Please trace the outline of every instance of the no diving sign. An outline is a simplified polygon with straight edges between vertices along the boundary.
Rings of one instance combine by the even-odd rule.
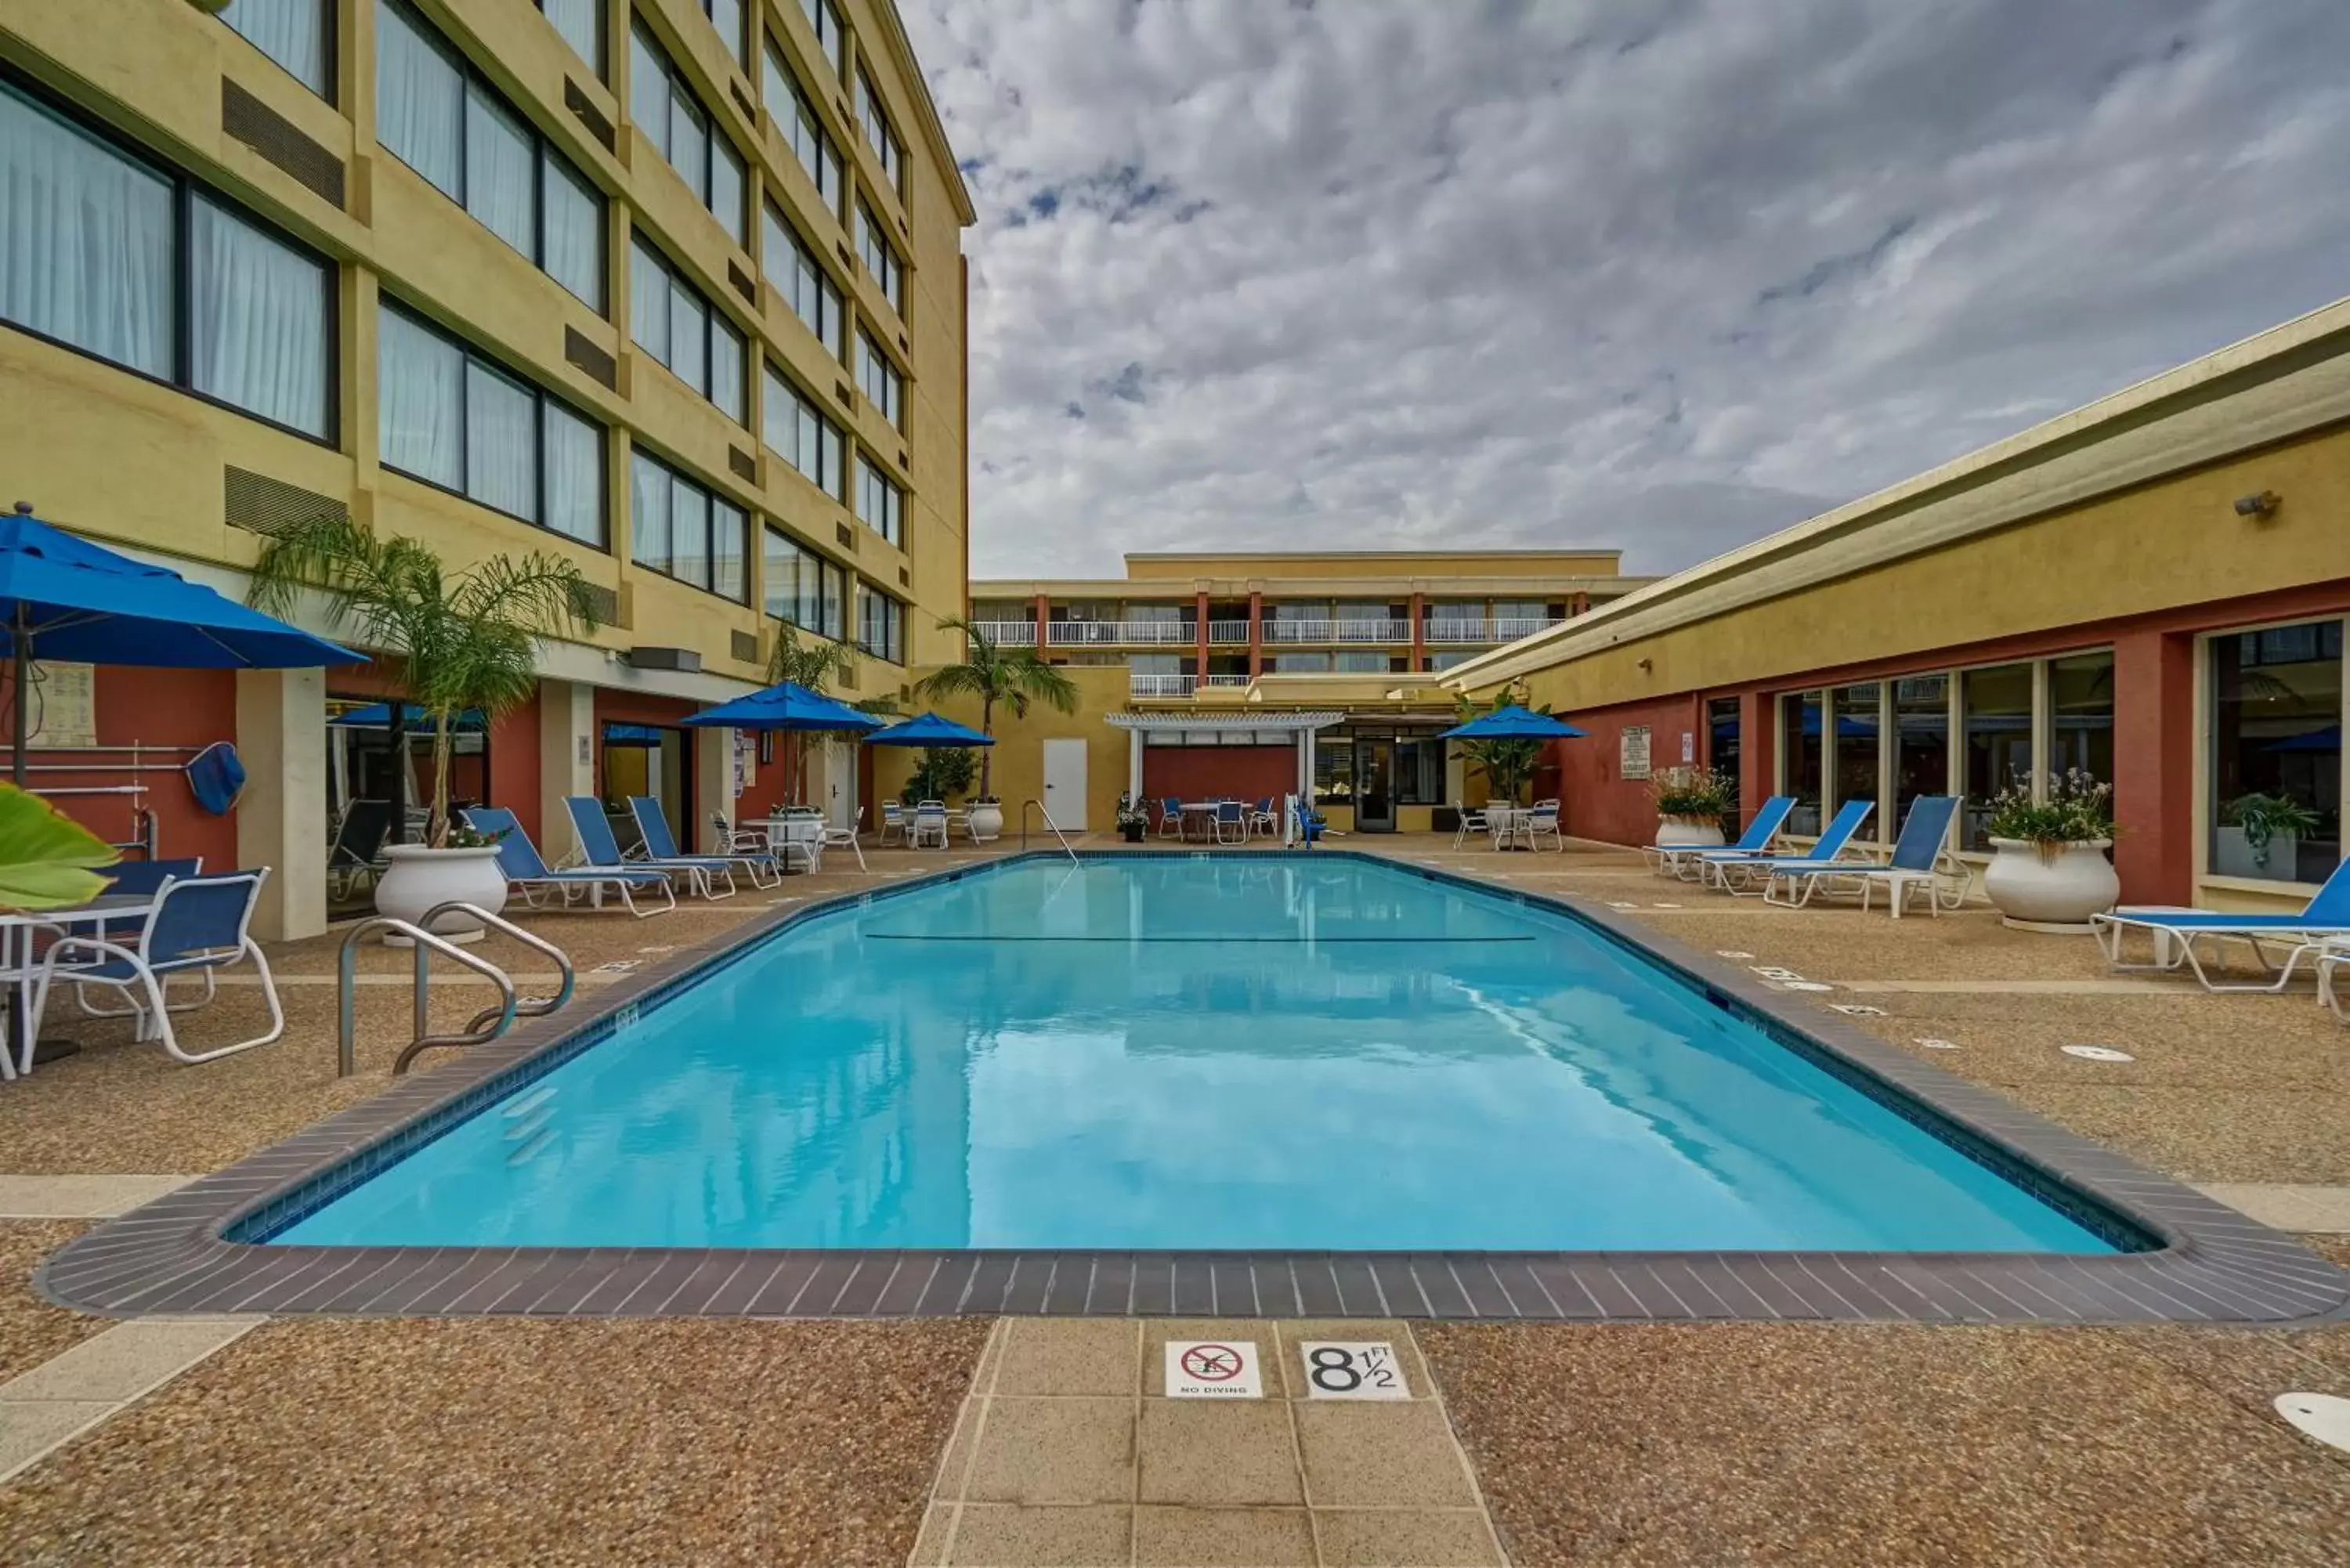
[[[1170,1341],[1166,1344],[1165,1384],[1168,1397],[1181,1398],[1262,1398],[1261,1366],[1254,1342],[1243,1341],[1218,1342]]]

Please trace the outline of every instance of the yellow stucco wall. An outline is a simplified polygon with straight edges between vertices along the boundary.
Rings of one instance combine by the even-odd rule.
[[[1610,550],[1559,552],[1347,552],[1277,554],[1133,554],[1126,557],[1128,578],[1139,580],[1210,578],[1355,578],[1388,579],[1424,576],[1528,577],[1608,576],[1618,571],[1620,553]]]
[[[1061,670],[1079,690],[1076,710],[1066,713],[1043,703],[1033,703],[1025,719],[1014,717],[999,707],[995,715],[992,788],[1003,803],[1007,833],[1017,835],[1021,802],[1044,796],[1044,742],[1048,739],[1082,739],[1087,744],[1087,830],[1105,835],[1114,832],[1117,801],[1128,787],[1128,735],[1105,722],[1107,716],[1127,710],[1128,676],[1121,667],[1070,667]],[[920,753],[908,748],[876,748],[875,780],[880,799],[896,799]],[[971,700],[931,701],[917,696],[914,703],[975,728],[980,724],[979,703]]]

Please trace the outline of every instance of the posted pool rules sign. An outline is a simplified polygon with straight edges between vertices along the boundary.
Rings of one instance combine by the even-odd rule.
[[[1180,1398],[1262,1398],[1261,1365],[1254,1342],[1243,1341],[1214,1342],[1170,1341],[1166,1344],[1165,1386],[1169,1397]]]

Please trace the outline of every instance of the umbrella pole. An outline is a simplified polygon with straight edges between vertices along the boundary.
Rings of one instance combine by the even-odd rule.
[[[12,736],[13,743],[12,782],[21,790],[27,786],[29,642],[31,631],[26,607],[20,601],[12,630],[13,701]],[[26,998],[29,976],[14,981],[8,986],[6,1048],[25,1055],[22,1044],[31,1025]],[[34,1042],[28,1059],[36,1064],[76,1054],[79,1044],[63,1038]],[[11,936],[23,941],[25,968],[29,971],[33,936],[30,928],[18,928]]]

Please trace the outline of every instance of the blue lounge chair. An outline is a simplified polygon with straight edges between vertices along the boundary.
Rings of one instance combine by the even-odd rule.
[[[1874,865],[1816,857],[1770,860],[1764,893],[1765,901],[1799,909],[1826,884],[1841,888],[1857,884],[1863,910],[1868,909],[1874,888],[1885,887],[1893,918],[1899,919],[1915,890],[1925,890],[1931,913],[1939,916],[1948,893],[1950,909],[1960,908],[1970,885],[1971,874],[1955,858],[1950,843],[1960,797],[1922,794],[1913,800],[1887,863]]]
[[[626,911],[640,919],[675,908],[674,893],[666,872],[641,866],[551,870],[509,808],[471,807],[460,812],[469,828],[494,838],[500,869],[528,908],[538,909],[541,898],[552,890],[566,908],[583,893],[593,898],[608,888],[617,892]],[[666,900],[659,907],[639,909],[633,894],[657,887]]]
[[[712,900],[733,897],[737,892],[729,858],[718,857],[678,857],[665,859],[649,855],[630,861],[622,852],[600,802],[588,796],[566,796],[566,805],[588,869],[650,867],[672,877],[684,876],[689,890]],[[723,877],[725,889],[721,893],[716,885]]]
[[[1299,839],[1310,850],[1328,830],[1326,820],[1302,797],[1291,796],[1290,806]]]
[[[1700,880],[1734,894],[1764,890],[1753,885],[1759,873],[1767,888],[1768,867],[1779,860],[1818,861],[1840,857],[1874,808],[1873,801],[1847,800],[1805,855],[1793,856],[1727,848],[1701,851],[1696,857]],[[1733,877],[1741,886],[1732,886]]]
[[[1183,831],[1181,804],[1178,797],[1169,796],[1161,799],[1158,836],[1162,838],[1171,837],[1180,839]]]
[[[629,805],[644,844],[648,862],[665,865],[695,862],[721,864],[729,868],[730,885],[732,867],[743,867],[755,889],[779,885],[783,874],[775,853],[734,847],[714,856],[688,857],[680,853],[669,825],[658,801],[650,796],[629,796]],[[798,851],[806,858],[806,849]]]
[[[1767,798],[1737,842],[1726,846],[1652,844],[1640,850],[1657,874],[1672,876],[1682,880],[1695,879],[1699,874],[1699,857],[1712,849],[1745,856],[1766,855],[1797,801],[1794,795],[1778,795]]]
[[[2183,963],[2208,992],[2277,992],[2285,988],[2303,957],[2315,959],[2329,940],[2350,940],[2350,857],[2345,857],[2300,913],[2267,915],[2126,907],[2091,917],[2093,929],[2111,968],[2115,971],[2175,972]],[[2215,983],[2204,969],[2199,943],[2242,942],[2268,979],[2259,983]],[[2153,962],[2127,963],[2120,959],[2125,938],[2130,931],[2147,931],[2153,939]],[[2272,967],[2264,945],[2288,946],[2290,950],[2281,969]]]
[[[212,1060],[274,1042],[284,1032],[285,1018],[266,959],[249,933],[250,921],[267,868],[204,877],[164,878],[158,888],[153,910],[133,945],[95,937],[68,936],[52,944],[45,957],[31,1002],[31,1024],[26,1033],[24,1067],[27,1068],[51,988],[60,981],[71,986],[84,1012],[102,1016],[121,1014],[89,1007],[86,988],[100,985],[123,993],[140,1041],[157,1040],[173,1059],[191,1064]],[[193,1054],[180,1047],[171,1016],[203,1005],[215,995],[214,971],[249,959],[257,970],[270,1020],[266,1032],[245,1041]],[[173,1004],[166,995],[172,975],[201,972],[205,981],[202,998]]]

